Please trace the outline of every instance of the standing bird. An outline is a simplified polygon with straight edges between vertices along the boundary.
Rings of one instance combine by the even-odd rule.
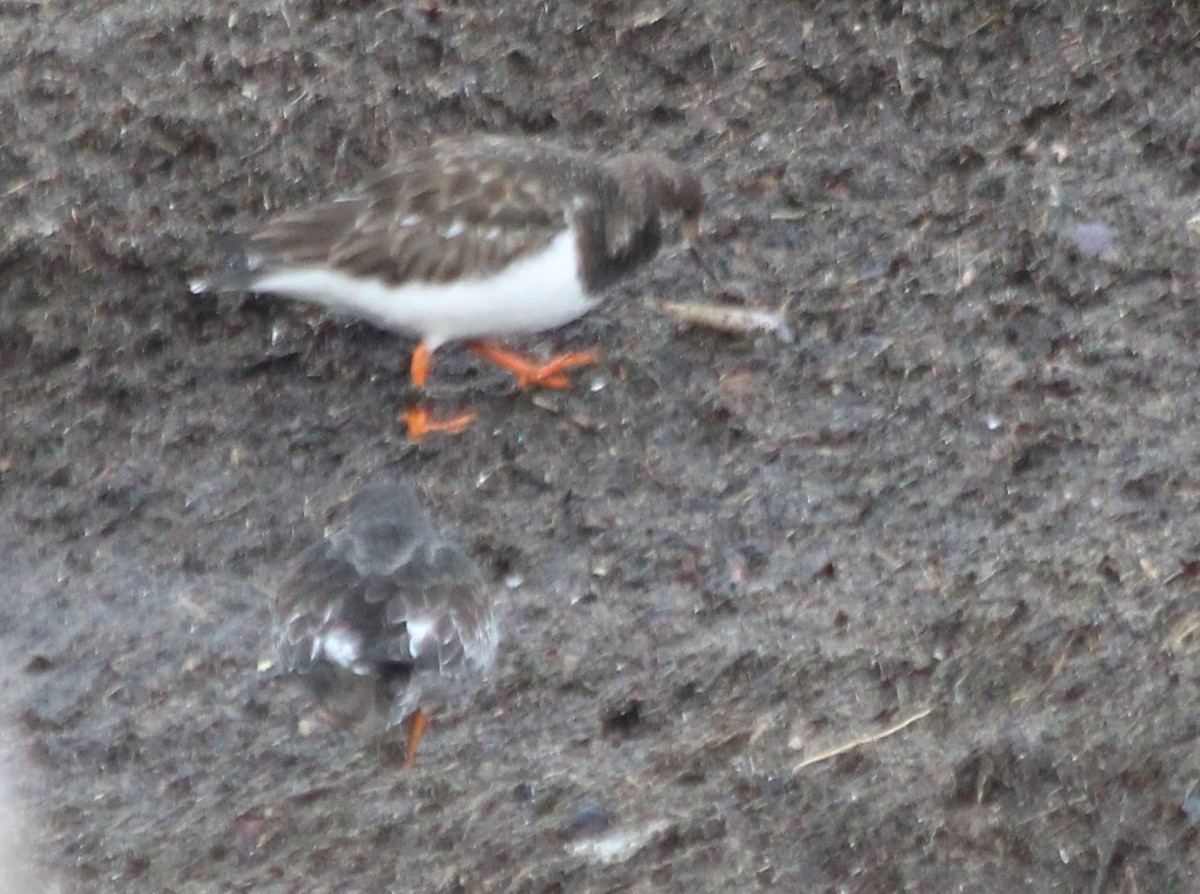
[[[276,217],[247,235],[243,270],[191,282],[192,292],[245,290],[316,302],[421,339],[411,358],[410,377],[417,389],[426,387],[433,352],[447,342],[466,339],[469,349],[515,374],[519,386],[567,387],[566,371],[598,360],[594,351],[564,353],[541,365],[490,343],[487,339],[558,328],[597,306],[606,287],[655,256],[663,240],[666,219],[678,217],[688,238],[697,241],[704,194],[698,178],[681,165],[657,154],[633,153],[606,159],[526,138],[492,136],[442,140],[402,155],[354,191],[331,201]],[[459,433],[471,423],[472,412],[436,421],[423,405],[404,414],[410,437],[417,439],[430,432]]]
[[[499,635],[498,624],[489,589],[476,565],[460,547],[437,532],[412,489],[391,481],[367,486],[350,500],[343,524],[300,555],[273,597],[278,652],[284,669],[306,681],[326,717],[334,726],[388,729],[407,721],[408,733],[405,766],[411,766],[431,715],[442,705],[463,700],[494,665]]]

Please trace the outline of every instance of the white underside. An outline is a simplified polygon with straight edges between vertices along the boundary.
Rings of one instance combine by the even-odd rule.
[[[363,317],[383,327],[416,335],[431,349],[454,340],[536,332],[556,328],[583,316],[594,303],[584,292],[579,274],[574,229],[569,227],[538,255],[518,261],[492,276],[442,284],[418,283],[390,286],[379,280],[361,280],[327,268],[302,267],[277,270],[255,282],[252,290],[317,302],[331,309]]]

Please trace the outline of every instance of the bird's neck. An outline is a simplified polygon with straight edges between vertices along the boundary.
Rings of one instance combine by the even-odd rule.
[[[578,215],[575,220],[580,256],[580,274],[587,293],[599,293],[630,272],[656,255],[662,242],[662,230],[658,214],[610,210],[606,213],[600,209]],[[615,214],[624,215],[620,220],[613,219]]]

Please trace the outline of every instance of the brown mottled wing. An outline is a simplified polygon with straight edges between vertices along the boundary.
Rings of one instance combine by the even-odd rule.
[[[284,669],[289,672],[306,673],[314,664],[314,641],[334,623],[340,623],[344,615],[354,619],[356,627],[370,625],[370,619],[362,617],[362,608],[355,596],[363,581],[351,562],[329,541],[323,541],[304,551],[296,561],[286,579],[274,592],[273,611],[276,623],[278,648]]]
[[[394,286],[408,282],[444,282],[472,274],[483,275],[503,269],[521,256],[547,246],[565,227],[571,195],[563,175],[563,159],[552,155],[544,159],[528,146],[505,140],[486,140],[460,144],[437,144],[402,157],[355,192],[331,202],[279,217],[251,236],[246,250],[254,267],[263,272],[286,265],[327,265],[354,276],[378,278]]]
[[[410,488],[388,483],[367,488],[352,500],[344,527],[304,552],[274,596],[281,656],[287,671],[304,671],[312,664],[314,639],[332,628],[356,632],[362,639],[362,663],[367,666],[399,661],[419,669],[451,670],[463,657],[462,635],[470,635],[489,620],[490,605],[482,575],[464,551],[437,533]],[[437,636],[436,645],[413,656],[409,624],[430,625]]]
[[[476,638],[480,627],[488,622],[489,603],[485,595],[485,584],[476,566],[460,548],[448,541],[432,540],[422,545],[404,568],[387,577],[372,580],[366,593],[368,600],[377,600],[386,607],[386,625],[388,630],[411,629],[417,625],[432,624],[435,638],[414,658],[411,652],[412,642],[407,634],[390,636],[381,642],[381,660],[413,662],[416,669],[454,674],[460,667],[465,657],[464,642]]]

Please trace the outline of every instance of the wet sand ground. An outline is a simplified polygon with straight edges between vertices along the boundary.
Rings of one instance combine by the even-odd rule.
[[[1188,891],[1198,871],[1193,816],[1197,765],[1200,389],[1196,276],[1198,18],[1187,3],[717,3],[61,2],[0,5],[0,395],[0,645],[10,670],[0,704],[34,773],[18,781],[47,837],[37,857],[79,891],[1016,891]],[[191,297],[185,283],[220,259],[219,235],[277,208],[346,188],[395,150],[439,133],[537,133],[584,148],[666,150],[704,172],[714,279],[671,251],[583,322],[520,345],[539,352],[598,344],[607,360],[562,394],[516,394],[507,378],[452,348],[438,357],[438,396],[478,407],[482,419],[466,436],[412,448],[398,430],[410,342],[270,299]],[[307,703],[269,669],[264,590],[316,536],[339,499],[382,473],[411,479],[505,594],[507,645],[495,679],[469,714],[439,723],[411,773],[336,732],[297,733]],[[734,337],[675,324],[647,305],[654,300],[726,301],[785,310],[796,340]]]

